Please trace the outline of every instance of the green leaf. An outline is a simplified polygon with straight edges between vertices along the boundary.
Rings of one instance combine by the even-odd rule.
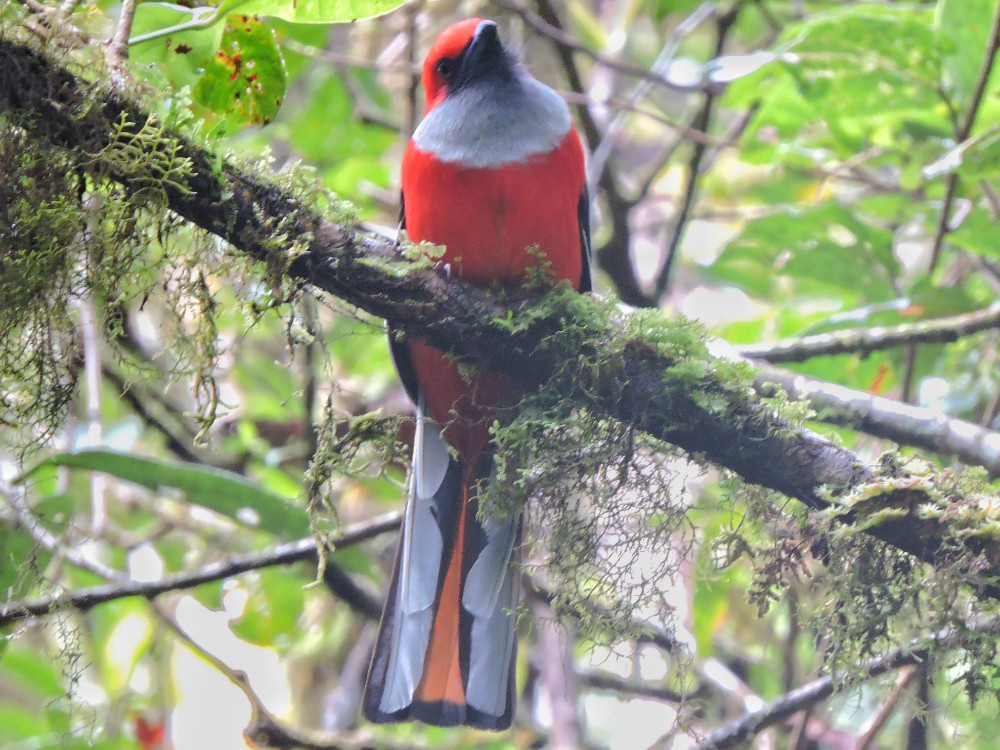
[[[153,66],[177,87],[188,86],[194,87],[204,71],[204,67],[213,57],[221,44],[223,29],[221,24],[215,23],[206,27],[175,31],[170,34],[130,45],[130,58],[135,68],[141,72]],[[143,3],[138,5],[133,26],[133,40],[190,21],[191,9],[164,3]]]
[[[1000,172],[1000,127],[994,127],[976,138],[964,154],[962,164],[958,170],[961,175],[972,179],[995,178]]]
[[[60,532],[65,532],[72,522],[75,508],[75,502],[73,496],[66,494],[55,494],[44,496],[32,505],[32,510],[47,529]]]
[[[817,299],[820,295],[834,296],[846,307],[894,297],[893,282],[898,270],[893,253],[891,232],[865,223],[847,208],[833,201],[813,207],[789,210],[752,221],[730,242],[710,269],[710,274],[762,297],[784,302],[799,295]]]
[[[0,703],[0,746],[7,746],[6,743],[15,743],[43,737],[47,734],[47,722],[43,716],[34,711],[27,711],[24,707],[7,703]],[[31,747],[44,747],[45,745],[32,743]]]
[[[4,525],[0,527],[0,593],[6,599],[13,599],[22,597],[34,581],[33,570],[44,570],[51,558],[51,554],[39,547],[27,532]]]
[[[262,645],[272,645],[283,636],[291,636],[297,629],[305,598],[304,585],[308,582],[293,569],[289,570],[274,568],[259,571],[249,578],[257,578],[252,582],[248,581],[252,594],[248,599],[244,612],[231,628],[236,635],[245,640]]]
[[[349,22],[385,14],[403,4],[404,0],[250,0],[240,7],[241,12],[254,15],[275,17],[296,23],[319,23],[323,24]]]
[[[949,241],[975,254],[1000,260],[1000,236],[997,231],[996,220],[983,209],[977,207],[965,219],[958,228],[948,235]]]
[[[60,466],[102,472],[156,491],[166,487],[181,490],[190,502],[203,506],[248,526],[255,526],[274,534],[289,538],[298,538],[309,534],[309,521],[306,511],[282,496],[266,490],[238,475],[218,468],[150,459],[108,450],[87,450],[74,453],[55,454],[43,461],[23,476],[22,481],[36,474],[43,468]]]
[[[154,625],[145,602],[138,599],[124,599],[107,603],[89,612],[89,624],[96,652],[96,667],[100,670],[102,686],[113,696],[118,696],[128,689],[128,684],[138,663],[147,653],[153,641]]]
[[[279,109],[284,96],[287,77],[283,59],[275,41],[273,31],[256,16],[244,14],[232,14],[227,17],[219,48],[205,66],[204,71],[193,91],[196,101],[216,113],[224,114],[242,123],[266,125],[272,121]]]
[[[930,180],[952,172],[958,172],[964,176],[976,179],[994,177],[1000,170],[1000,127],[995,126],[955,146],[923,169],[924,178]]]
[[[762,104],[742,140],[763,152],[752,156],[754,162],[772,162],[800,155],[800,151],[785,141],[795,138],[831,150],[845,159],[874,144],[906,151],[898,137],[911,131],[950,133],[948,111],[938,92],[941,78],[941,60],[938,40],[931,26],[929,13],[918,8],[859,4],[816,14],[785,29],[773,62],[733,83],[725,101],[740,107],[757,101]]]
[[[939,0],[936,10],[935,24],[941,39],[943,70],[945,81],[954,98],[957,109],[962,110],[970,103],[981,70],[986,52],[992,17],[996,10],[996,0]]]
[[[16,643],[0,659],[0,682],[10,685],[17,684],[21,694],[29,692],[36,698],[48,701],[59,697],[65,694],[59,670],[49,657],[39,651],[29,650],[24,644]]]

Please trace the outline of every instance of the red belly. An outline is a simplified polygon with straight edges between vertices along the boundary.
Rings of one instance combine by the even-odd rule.
[[[582,150],[576,131],[571,129],[559,148],[521,163],[495,168],[463,168],[438,162],[433,155],[416,150],[411,141],[404,157],[402,175],[406,227],[410,240],[431,242],[446,247],[442,262],[449,264],[452,274],[480,287],[520,285],[529,270],[539,263],[534,247],[544,255],[550,277],[578,285],[584,267],[577,208],[585,180]],[[496,408],[515,404],[521,392],[513,380],[499,373],[480,372],[470,381],[460,374],[458,365],[422,341],[416,339],[409,344],[414,367],[431,416],[445,427],[445,437],[465,458],[474,460],[487,440],[489,426],[498,415]]]

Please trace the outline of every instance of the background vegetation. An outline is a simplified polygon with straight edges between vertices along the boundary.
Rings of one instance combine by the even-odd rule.
[[[1000,246],[997,241],[1000,164],[1000,5],[994,0],[816,2],[811,0],[451,2],[224,0],[217,6],[77,0],[0,2],[0,620],[0,748],[529,747],[994,748],[999,735],[996,602],[1000,588],[1000,434]],[[560,322],[535,355],[511,352],[532,383],[522,415],[499,433],[510,473],[498,496],[532,498],[517,725],[507,734],[359,724],[357,708],[405,486],[409,410],[373,312],[440,337],[449,324],[458,353],[486,362],[498,339]],[[392,257],[400,154],[422,108],[417,65],[440,29],[469,14],[496,18],[538,76],[567,96],[588,147],[598,288],[611,304],[550,298],[509,318],[420,263]],[[753,357],[759,374],[708,353]]]

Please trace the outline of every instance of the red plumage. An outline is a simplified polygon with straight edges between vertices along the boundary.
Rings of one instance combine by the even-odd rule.
[[[514,617],[508,612],[517,602],[516,576],[509,562],[520,533],[520,518],[494,519],[483,525],[476,519],[476,486],[492,470],[489,429],[500,408],[515,404],[521,392],[516,382],[504,374],[480,371],[469,378],[450,357],[417,338],[391,342],[398,370],[418,408],[418,434],[407,517],[364,699],[365,716],[379,722],[415,719],[439,725],[467,724],[492,729],[509,727],[513,714]],[[470,18],[441,33],[424,62],[423,75],[428,108],[403,157],[402,180],[405,228],[411,239],[446,246],[442,262],[458,277],[480,287],[521,285],[542,252],[553,279],[566,279],[582,290],[589,290],[587,205],[583,150],[565,104],[553,91],[531,78],[500,43],[494,23]]]

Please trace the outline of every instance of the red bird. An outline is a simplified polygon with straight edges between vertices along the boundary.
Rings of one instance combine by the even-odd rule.
[[[512,556],[520,535],[520,516],[477,521],[476,485],[491,475],[493,459],[488,430],[500,407],[515,405],[522,391],[512,379],[498,372],[479,371],[470,379],[448,355],[415,337],[403,341],[389,337],[399,376],[416,406],[417,425],[410,490],[399,547],[363,700],[364,716],[379,723],[414,719],[441,726],[468,725],[497,731],[511,726],[514,709],[515,616],[519,593]],[[566,279],[581,291],[590,291],[588,203],[583,150],[566,104],[553,90],[532,78],[500,40],[495,22],[471,18],[450,27],[438,37],[422,67],[427,112],[407,145],[402,166],[403,223],[411,239],[445,246],[444,260],[453,274],[477,286],[519,286],[538,261],[533,248],[543,251],[553,279]]]

